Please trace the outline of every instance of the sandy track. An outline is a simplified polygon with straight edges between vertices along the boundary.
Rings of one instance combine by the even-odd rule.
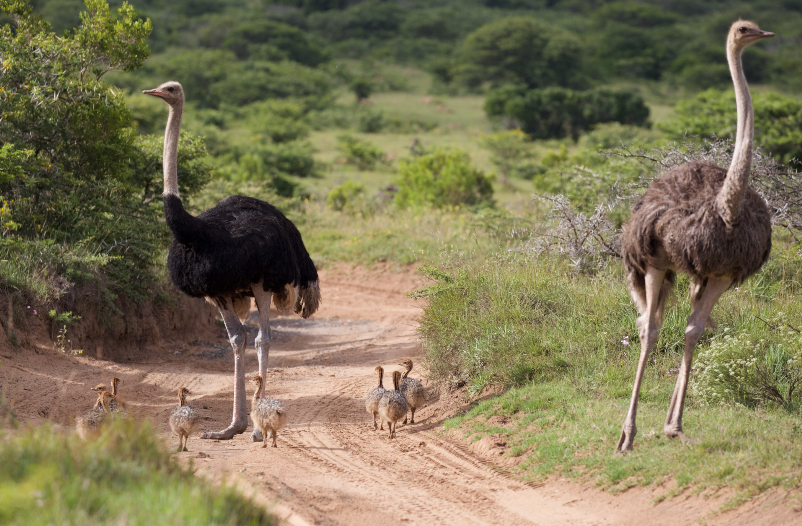
[[[462,440],[441,433],[443,415],[453,411],[455,400],[432,398],[429,406],[419,411],[416,425],[400,426],[396,440],[388,440],[386,432],[374,431],[371,418],[364,410],[364,396],[374,385],[374,367],[381,364],[392,372],[402,358],[418,355],[415,333],[419,305],[402,295],[417,286],[413,274],[358,270],[343,266],[320,273],[324,302],[318,314],[310,320],[277,316],[272,319],[273,341],[269,363],[267,393],[286,402],[290,424],[279,434],[277,450],[250,442],[250,430],[231,441],[207,441],[192,437],[180,458],[192,462],[200,474],[215,480],[233,481],[246,492],[274,508],[287,525],[421,524],[521,525],[692,524],[707,516],[722,500],[690,497],[652,503],[666,488],[632,490],[616,496],[558,478],[536,487],[525,485],[493,465],[492,457],[467,446]],[[121,363],[63,357],[41,349],[40,354],[3,356],[12,367],[0,368],[0,381],[23,420],[39,421],[47,417],[67,424],[80,407],[93,401],[86,388],[115,374],[122,378],[121,390],[135,416],[154,418],[171,446],[178,445],[165,423],[178,387],[185,384],[193,393],[191,401],[204,417],[201,431],[222,429],[230,420],[233,391],[232,354],[221,327],[191,343],[179,342],[148,360]],[[732,513],[720,515],[707,523],[747,524],[791,524],[802,516],[786,505],[767,507],[782,496],[772,494]],[[246,362],[250,371],[256,373],[256,359],[252,343],[258,327],[253,317],[249,322],[249,346]],[[58,398],[39,398],[29,390],[33,383],[49,386]]]

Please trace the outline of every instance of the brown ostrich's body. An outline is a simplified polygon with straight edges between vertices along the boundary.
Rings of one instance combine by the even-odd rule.
[[[645,297],[645,274],[648,266],[691,275],[695,280],[702,281],[712,276],[729,277],[734,284],[739,284],[759,270],[768,258],[771,247],[771,220],[769,210],[763,199],[751,187],[746,190],[741,211],[735,223],[729,229],[716,210],[716,197],[721,190],[727,175],[726,170],[710,162],[696,161],[679,166],[665,173],[655,180],[635,206],[622,238],[622,249],[625,265],[633,287],[641,297]],[[667,280],[673,281],[673,275],[666,275]]]
[[[728,170],[708,162],[691,162],[668,171],[655,180],[635,206],[622,238],[623,259],[628,275],[628,286],[640,314],[637,320],[641,349],[630,405],[616,450],[624,454],[631,450],[637,430],[635,425],[639,392],[648,357],[657,340],[662,323],[664,306],[677,271],[693,277],[690,291],[692,310],[685,331],[685,348],[664,428],[666,436],[685,438],[682,427],[682,416],[694,350],[706,326],[713,325],[709,315],[721,295],[730,287],[741,282],[759,270],[768,258],[771,247],[771,218],[766,204],[748,183],[753,148],[754,126],[751,98],[744,74],[741,57],[744,48],[760,39],[775,36],[751,22],[739,20],[731,26],[727,40],[727,56],[736,96],[737,130],[732,162]]]

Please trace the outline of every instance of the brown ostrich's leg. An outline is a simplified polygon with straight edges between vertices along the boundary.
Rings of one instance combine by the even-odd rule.
[[[655,315],[657,309],[659,296],[666,271],[648,267],[645,277],[646,299],[646,310],[637,320],[641,345],[641,352],[636,374],[630,406],[623,426],[622,433],[615,452],[626,453],[632,449],[634,438],[636,434],[636,417],[639,391],[649,354],[657,340],[659,329]]]
[[[233,308],[233,303],[229,300],[225,309],[220,309],[234,353],[234,363],[235,381],[233,415],[231,425],[220,432],[207,432],[202,434],[200,438],[209,439],[227,440],[232,439],[234,435],[243,433],[246,429],[248,424],[245,388],[245,374],[244,353],[247,341],[247,335],[245,330]]]
[[[675,389],[672,395],[664,430],[665,434],[672,439],[678,437],[687,439],[682,430],[682,417],[685,399],[695,346],[702,335],[707,324],[714,305],[731,284],[731,280],[727,278],[709,278],[701,297],[694,302],[692,314],[689,318],[685,333],[685,339],[686,345]]]
[[[260,329],[255,341],[258,359],[259,373],[263,380],[259,398],[263,398],[265,392],[267,379],[266,375],[268,358],[271,340],[270,336],[269,319],[270,306],[272,298],[272,293],[264,291],[261,282],[252,287],[253,292],[259,314],[259,325]],[[251,436],[253,442],[259,442],[263,440],[262,432],[255,428],[254,429]]]

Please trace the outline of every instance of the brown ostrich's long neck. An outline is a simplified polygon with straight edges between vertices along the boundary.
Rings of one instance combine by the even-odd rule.
[[[732,43],[728,42],[727,50],[728,60],[735,91],[737,114],[737,127],[733,158],[724,183],[717,197],[716,204],[718,212],[729,229],[735,223],[740,213],[744,194],[747,189],[753,151],[754,125],[754,117],[751,97],[742,66],[741,50],[736,48]]]
[[[399,372],[395,372],[393,376],[393,381],[394,389],[397,391],[401,390],[400,389],[400,383],[401,375]]]
[[[182,406],[186,405],[186,394],[182,392],[180,392],[179,395],[179,407]]]
[[[207,239],[207,229],[205,224],[200,220],[194,217],[185,210],[179,195],[177,165],[177,153],[183,109],[183,101],[169,107],[169,115],[165,133],[163,155],[164,197],[165,216],[167,224],[175,237],[181,244],[190,245]]]
[[[384,369],[381,368],[377,369],[378,382],[378,386],[379,388],[383,388],[383,370]]]
[[[406,379],[411,371],[412,369],[412,365],[407,365],[406,368],[401,377],[402,379]]]

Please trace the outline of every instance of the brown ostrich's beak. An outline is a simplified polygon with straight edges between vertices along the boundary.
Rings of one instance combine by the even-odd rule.
[[[165,96],[167,93],[166,91],[155,88],[156,89],[144,90],[142,92],[143,94],[161,97]]]
[[[756,37],[761,38],[770,38],[775,36],[775,33],[767,31],[759,30],[758,29]]]

